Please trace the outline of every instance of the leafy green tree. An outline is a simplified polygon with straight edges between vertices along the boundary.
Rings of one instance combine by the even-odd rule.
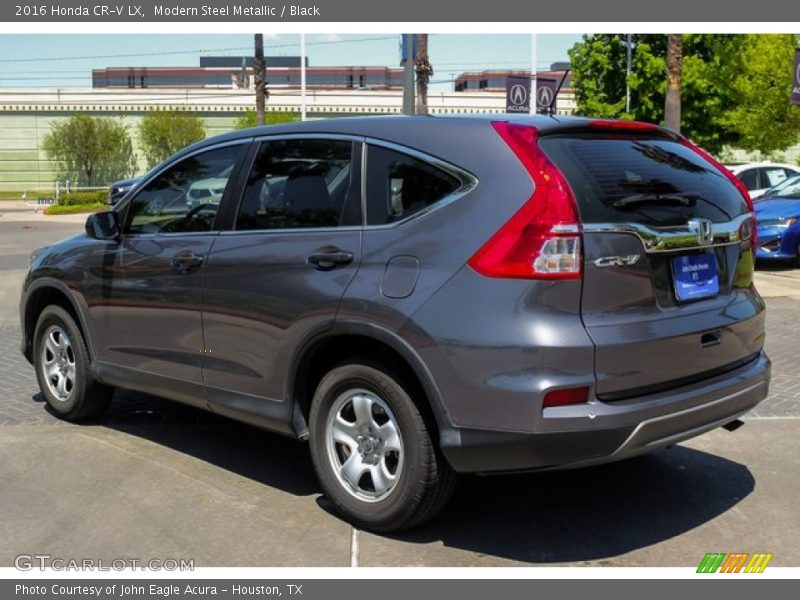
[[[736,103],[725,113],[724,124],[739,131],[738,147],[750,151],[757,151],[768,156],[773,155],[800,142],[800,106],[791,105],[789,101],[792,86],[795,45],[795,35],[746,35],[747,42],[742,51],[741,59],[744,69],[732,75],[730,84]]]
[[[274,112],[265,113],[265,124],[269,125],[296,122],[300,119],[298,114],[286,112]],[[245,129],[258,126],[256,110],[248,109],[240,114],[235,121],[234,127],[237,130]]]
[[[179,150],[193,143],[202,139],[206,136],[206,127],[204,122],[201,118],[186,111],[157,111],[147,112],[138,126],[139,141],[147,163],[151,167],[163,161]]]
[[[795,43],[792,35],[741,35],[687,34],[683,36],[683,58],[681,88],[681,132],[717,155],[730,146],[771,154],[800,142],[800,124],[796,115],[800,108],[788,106]],[[666,91],[665,73],[667,35],[632,35],[634,46],[631,75],[628,81],[631,88],[631,113],[625,113],[625,35],[602,34],[586,36],[569,51],[573,69],[573,82],[579,114],[609,118],[622,118],[663,123]]]
[[[116,180],[128,177],[135,171],[136,162],[131,139],[125,125],[117,119],[77,114],[63,121],[55,122],[44,138],[42,146],[47,157],[57,164],[57,177],[72,181],[81,186],[106,185]]]

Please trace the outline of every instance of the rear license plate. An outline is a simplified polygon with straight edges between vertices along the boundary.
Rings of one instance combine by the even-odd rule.
[[[705,253],[675,257],[672,261],[672,267],[674,280],[675,294],[678,301],[684,301],[714,296],[719,293],[719,281],[715,254]]]

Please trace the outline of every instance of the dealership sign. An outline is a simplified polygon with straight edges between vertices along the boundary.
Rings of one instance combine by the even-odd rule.
[[[540,78],[537,79],[536,106],[536,112],[542,114],[556,113],[556,100],[558,85],[556,80]]]
[[[800,48],[796,49],[793,73],[793,82],[791,98],[791,104],[800,105]]]
[[[530,113],[530,101],[531,81],[530,77],[510,76],[506,78],[506,113]]]

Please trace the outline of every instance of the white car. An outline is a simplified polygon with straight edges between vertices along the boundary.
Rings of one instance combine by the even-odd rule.
[[[800,175],[800,166],[796,165],[766,162],[758,163],[741,163],[725,165],[729,170],[740,179],[750,193],[751,198],[757,198],[764,194],[767,190],[781,183],[791,176]]]

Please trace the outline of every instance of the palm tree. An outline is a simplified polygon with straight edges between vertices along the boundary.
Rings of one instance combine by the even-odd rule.
[[[680,133],[681,123],[681,89],[682,67],[682,34],[669,34],[667,39],[666,60],[667,87],[665,103],[665,117],[664,121],[666,126]]]
[[[415,68],[417,83],[416,114],[424,115],[428,113],[428,84],[433,73],[433,69],[428,57],[428,34],[417,34],[417,54],[415,60]]]

